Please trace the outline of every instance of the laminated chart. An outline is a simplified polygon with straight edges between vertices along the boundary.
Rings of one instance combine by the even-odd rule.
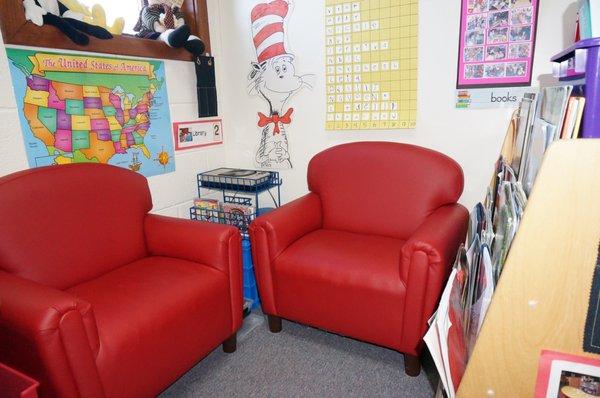
[[[358,1],[326,0],[325,11],[326,53],[326,130],[356,130],[414,128],[416,124],[417,62],[418,0],[366,0]]]

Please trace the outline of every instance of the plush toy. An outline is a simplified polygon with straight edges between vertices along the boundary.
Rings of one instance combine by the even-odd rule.
[[[183,47],[194,55],[199,55],[204,52],[205,46],[201,39],[191,34],[189,27],[185,24],[184,15],[180,8],[184,0],[144,0],[144,5],[140,13],[139,19],[134,29],[138,33],[137,36],[143,38],[157,40],[161,40],[171,47],[177,48]]]
[[[55,26],[71,40],[78,45],[87,45],[89,42],[89,35],[102,39],[111,39],[113,36],[109,31],[101,27],[93,25],[71,17],[69,17],[68,8],[58,0],[24,0],[23,3],[25,10],[26,19],[39,26],[46,25]]]
[[[111,26],[107,25],[105,9],[99,4],[94,4],[90,10],[86,5],[77,0],[61,0],[62,3],[70,10],[63,14],[63,17],[70,17],[87,23],[105,28],[113,35],[119,35],[123,32],[125,21],[123,17],[116,18]]]

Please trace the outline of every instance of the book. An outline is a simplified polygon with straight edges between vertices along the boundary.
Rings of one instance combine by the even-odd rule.
[[[200,220],[204,221],[213,222],[219,222],[219,200],[209,199],[196,198],[194,201],[194,205],[198,210],[196,213]]]
[[[241,231],[246,231],[253,218],[255,214],[255,207],[250,205],[245,205],[233,203],[224,203],[221,205],[222,215],[224,219],[224,223],[238,227]]]
[[[560,139],[570,139],[572,135],[575,128],[576,120],[578,113],[579,102],[578,97],[570,97],[568,103],[566,113],[560,136]]]
[[[579,103],[576,121],[575,125],[570,138],[575,139],[573,138],[578,138],[580,132],[582,119],[586,101],[585,97],[578,97]]]
[[[533,123],[533,117],[535,113],[536,103],[536,93],[525,93],[518,110],[518,118],[516,134],[514,145],[513,157],[509,163],[518,176],[520,171],[523,155],[525,149],[528,136]]]
[[[568,86],[561,86],[547,87],[542,90],[543,94],[541,101],[540,108],[539,117],[549,124],[555,127],[555,136],[547,143],[548,145],[553,141],[559,138],[564,121],[568,102],[574,86]]]
[[[588,39],[600,36],[600,0],[579,0],[578,4],[579,6],[579,25],[580,39]]]
[[[254,214],[255,210],[254,206],[238,204],[234,203],[223,203],[221,207],[222,211],[229,214],[243,216],[250,216]]]
[[[194,199],[194,206],[198,208],[205,209],[218,210],[219,208],[219,201],[214,199],[209,199],[198,198]]]

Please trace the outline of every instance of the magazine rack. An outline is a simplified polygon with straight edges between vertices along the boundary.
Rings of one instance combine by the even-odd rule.
[[[250,223],[256,216],[259,209],[259,198],[262,193],[268,192],[272,199],[275,207],[280,207],[280,189],[282,182],[278,172],[270,171],[266,177],[258,181],[247,179],[242,177],[220,176],[212,176],[210,172],[200,173],[197,176],[198,197],[203,197],[202,192],[203,189],[218,191],[221,193],[223,203],[230,203],[244,205],[248,206],[254,204],[256,212],[252,214],[235,214],[217,210],[200,209],[196,207],[190,207],[190,218],[194,220],[201,220],[217,222],[237,226],[244,238],[248,238],[248,234],[247,230]],[[272,194],[271,190],[277,188],[276,197]]]
[[[586,99],[583,119],[583,123],[580,138],[600,138],[600,38],[593,38],[591,39],[581,40],[562,52],[552,57],[553,67],[553,74],[560,80],[579,87]]]
[[[583,353],[583,337],[591,284],[600,234],[600,140],[561,140],[553,143],[546,153],[518,231],[514,240],[473,352],[458,390],[458,397],[533,397],[539,357],[542,348],[600,358],[598,354]]]
[[[190,219],[195,220],[214,222],[231,225],[239,228],[242,237],[243,277],[243,294],[246,301],[244,307],[245,315],[247,315],[250,308],[254,309],[258,307],[260,303],[254,274],[248,230],[250,224],[260,212],[259,199],[261,194],[268,193],[272,200],[275,207],[279,207],[281,199],[280,192],[282,182],[278,172],[272,171],[267,172],[265,178],[251,179],[238,176],[217,176],[213,174],[216,170],[197,174],[198,197],[203,198],[202,189],[220,192],[223,203],[237,204],[247,206],[255,205],[255,212],[251,214],[245,214],[229,212],[218,209],[202,209],[194,206],[190,208]],[[276,189],[276,196],[270,191]]]

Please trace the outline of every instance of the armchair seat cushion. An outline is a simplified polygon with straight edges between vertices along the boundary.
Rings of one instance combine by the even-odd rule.
[[[280,316],[358,339],[395,348],[400,346],[406,288],[400,277],[400,263],[401,251],[404,241],[394,238],[332,230],[319,229],[305,235],[288,247],[274,262],[274,292],[277,311]]]
[[[152,396],[164,386],[168,385],[221,342],[223,336],[231,332],[231,308],[228,278],[223,272],[194,262],[166,257],[147,257],[116,269],[93,280],[71,287],[68,291],[92,304],[98,330],[100,346],[96,361],[100,377],[107,397]]]

